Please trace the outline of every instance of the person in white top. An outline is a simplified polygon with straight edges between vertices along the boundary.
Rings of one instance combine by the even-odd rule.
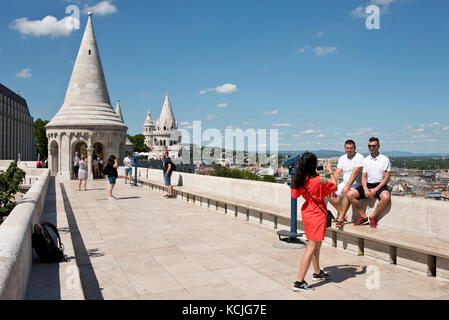
[[[368,148],[371,154],[364,159],[362,177],[362,185],[357,188],[352,190],[348,193],[348,197],[351,203],[353,203],[360,216],[360,218],[353,225],[360,225],[365,223],[369,220],[359,202],[361,199],[377,197],[379,200],[374,211],[369,219],[370,226],[373,228],[377,228],[377,222],[376,218],[387,206],[391,202],[391,197],[389,189],[387,185],[390,180],[391,174],[391,164],[389,158],[379,153],[379,139],[374,137],[369,140]]]
[[[131,184],[132,178],[132,169],[134,162],[133,158],[131,156],[130,152],[127,152],[126,157],[125,157],[123,162],[125,166],[125,183],[126,185],[129,177],[129,181]]]
[[[337,168],[333,174],[337,182],[343,173],[343,182],[338,185],[338,189],[335,193],[336,196],[329,196],[328,201],[338,210],[337,228],[342,228],[346,217],[346,214],[351,204],[347,196],[349,190],[354,189],[361,185],[361,179],[363,166],[364,156],[356,152],[356,143],[352,140],[347,140],[345,143],[345,149],[346,155],[341,156],[338,162]],[[341,205],[339,204],[341,199]]]

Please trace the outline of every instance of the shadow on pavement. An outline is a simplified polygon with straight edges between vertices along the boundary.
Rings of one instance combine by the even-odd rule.
[[[330,274],[330,280],[322,281],[318,283],[311,284],[311,287],[316,288],[329,283],[341,283],[351,278],[355,278],[359,275],[365,274],[367,268],[366,266],[348,265],[339,265],[333,266],[326,267],[322,270]]]

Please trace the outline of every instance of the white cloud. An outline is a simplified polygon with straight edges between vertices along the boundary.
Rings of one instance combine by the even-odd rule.
[[[16,30],[20,33],[24,35],[30,35],[39,37],[42,36],[50,36],[53,38],[63,36],[69,36],[73,30],[75,30],[77,25],[79,27],[79,21],[70,16],[66,17],[59,21],[54,17],[49,15],[41,20],[37,20],[31,21],[26,18],[22,18],[16,19],[11,23],[9,27],[14,30]]]
[[[335,47],[323,47],[319,46],[313,49],[316,55],[319,56],[324,57],[329,54],[337,54],[338,52],[337,48]]]
[[[190,122],[181,122],[180,124],[181,126],[185,126],[190,125]]]
[[[290,123],[275,123],[274,122],[273,127],[291,127],[294,125]]]
[[[226,103],[221,103],[216,106],[219,108],[224,108],[228,107],[228,104]]]
[[[319,32],[315,35],[318,37],[320,37],[324,36],[324,32]]]
[[[202,95],[208,92],[210,92],[214,91],[221,94],[231,94],[236,92],[239,91],[239,90],[236,85],[227,83],[221,86],[215,87],[217,88],[202,89],[199,94]]]
[[[302,131],[301,134],[313,134],[317,132],[317,131],[313,129],[309,129],[311,130]]]
[[[250,126],[254,124],[253,122],[249,122],[245,121],[241,123],[243,124],[242,125]]]
[[[397,1],[398,0],[372,0],[368,3],[371,5],[375,5],[380,7],[380,13],[382,14],[389,13],[389,8],[391,4]],[[366,13],[366,7],[362,6],[358,7],[352,11],[350,13],[353,18],[365,18],[369,15],[367,14]]]
[[[32,70],[30,68],[27,68],[23,69],[19,72],[18,72],[14,75],[19,78],[31,78],[32,76]]]
[[[277,114],[278,112],[278,110],[273,110],[275,111],[267,112],[263,113],[266,115],[273,116]]]
[[[363,18],[367,17],[367,14],[365,12],[365,8],[362,6],[360,6],[358,7],[352,11],[351,12],[351,16],[355,18]]]
[[[216,119],[219,117],[216,115],[209,114],[207,115],[206,116],[206,120],[209,120]]]
[[[299,49],[297,49],[297,52],[302,54],[302,53],[306,52],[304,51],[310,47],[310,45],[307,45]]]
[[[325,134],[319,134],[315,137],[318,138],[322,138],[326,137]]]
[[[115,13],[118,11],[116,7],[110,2],[112,1],[103,1],[93,6],[88,7],[90,6],[84,8],[83,13],[87,14],[89,12],[93,12],[94,14],[102,16]]]

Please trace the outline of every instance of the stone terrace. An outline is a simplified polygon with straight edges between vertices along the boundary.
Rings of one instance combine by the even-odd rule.
[[[27,292],[27,299],[178,299],[253,299],[257,300],[292,299],[304,300],[311,299],[449,299],[449,282],[413,273],[408,269],[390,265],[368,257],[358,256],[324,245],[321,254],[321,266],[332,274],[332,280],[315,284],[316,291],[298,294],[291,290],[304,250],[275,249],[272,245],[277,239],[276,230],[175,199],[164,199],[161,194],[146,187],[132,187],[119,178],[115,191],[118,201],[107,200],[106,181],[89,181],[87,192],[77,192],[77,182],[57,182],[52,178],[43,218],[57,223],[61,231],[67,254],[76,257],[76,264],[74,260],[57,268],[47,265],[33,264]],[[379,290],[368,290],[366,284],[372,276],[373,266],[380,270]],[[78,264],[82,286],[77,289],[75,277],[69,278],[74,265]],[[306,280],[312,284],[310,267]]]

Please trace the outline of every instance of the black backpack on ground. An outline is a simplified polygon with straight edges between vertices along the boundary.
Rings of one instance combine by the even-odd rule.
[[[45,263],[53,263],[62,262],[66,261],[63,251],[64,251],[64,247],[61,241],[60,236],[56,227],[52,224],[45,222],[41,224],[35,224],[33,228],[32,239],[32,245],[34,249],[39,257],[40,262]],[[52,237],[47,229],[48,227],[54,232],[58,240],[57,244]]]

